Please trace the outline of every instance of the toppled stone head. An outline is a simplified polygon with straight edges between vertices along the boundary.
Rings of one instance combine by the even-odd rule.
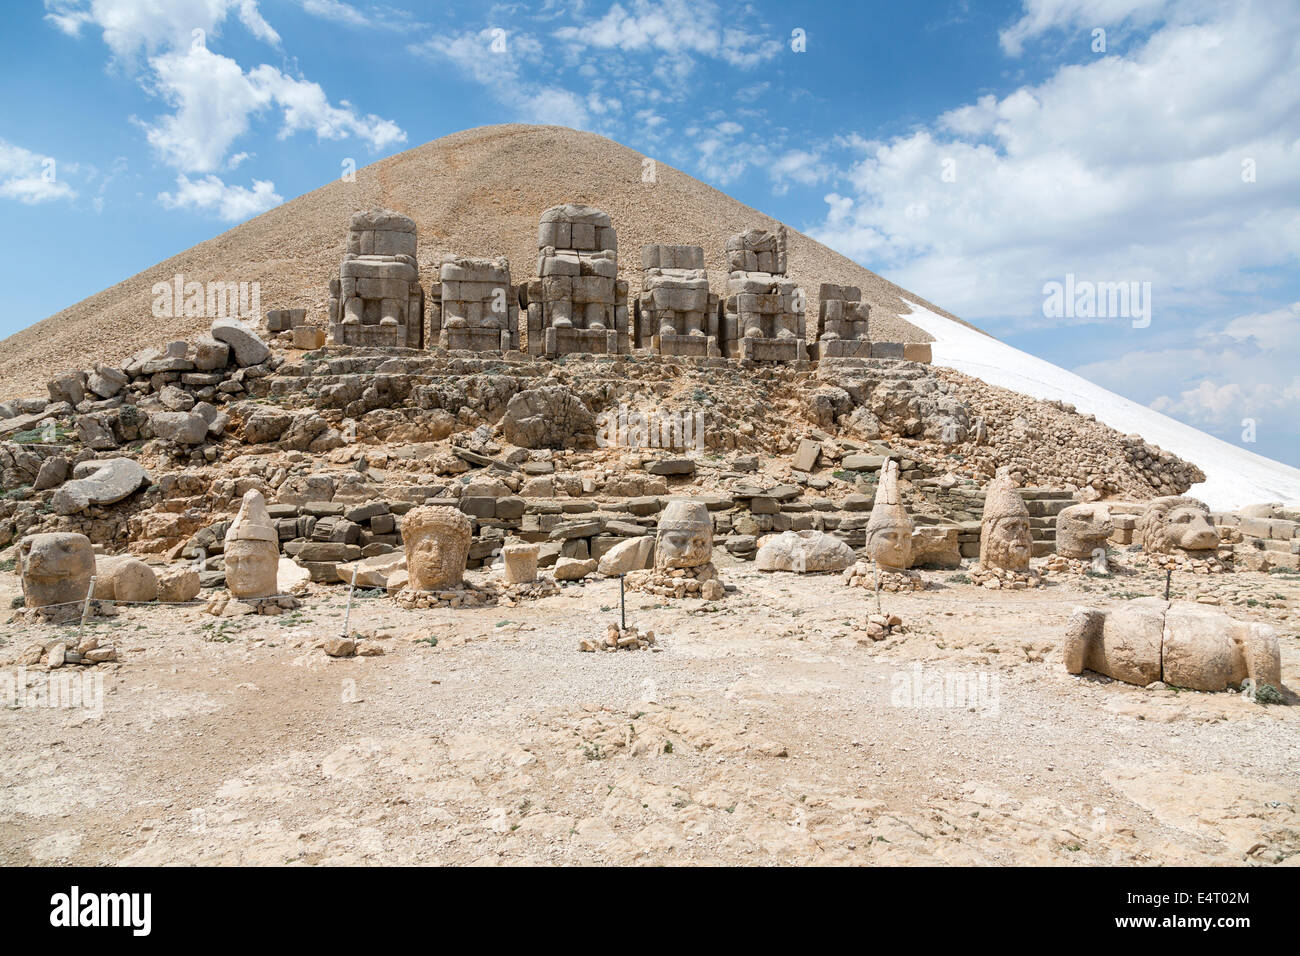
[[[1007,570],[1023,570],[1028,568],[1032,550],[1032,540],[1028,510],[1010,477],[1000,473],[988,485],[982,519],[980,550],[980,563],[983,567]]]
[[[842,540],[830,534],[815,530],[791,531],[765,536],[756,555],[756,568],[761,571],[791,571],[797,573],[814,573],[843,570],[853,563],[854,557],[852,549]]]
[[[1092,503],[1072,505],[1063,509],[1056,518],[1056,551],[1062,556],[1081,559],[1091,559],[1097,549],[1105,550],[1107,541],[1113,531],[1113,527],[1108,506],[1101,504]]]
[[[461,512],[451,507],[425,506],[412,509],[402,520],[401,531],[406,550],[410,588],[417,591],[450,590],[462,586],[472,535],[472,524]]]
[[[1219,535],[1210,521],[1208,505],[1192,498],[1183,496],[1169,496],[1154,499],[1147,506],[1137,524],[1143,538],[1143,549],[1149,553],[1170,553],[1177,550],[1190,551],[1203,551],[1217,548],[1220,541]]]
[[[681,499],[674,499],[669,502],[659,518],[656,538],[655,567],[661,569],[690,568],[701,566],[711,561],[713,546],[712,521],[704,504]]]
[[[79,533],[44,533],[29,536],[20,542],[18,556],[25,607],[39,608],[65,604],[71,605],[86,599],[91,578],[95,572],[95,557],[89,538]]]
[[[1066,671],[1077,674],[1086,669],[1132,684],[1145,686],[1156,681],[1200,691],[1219,691],[1240,685],[1246,678],[1281,688],[1280,652],[1275,630],[1267,625],[1236,620],[1214,608],[1191,602],[1168,602],[1158,598],[1139,598],[1111,610],[1076,606],[1067,624],[1063,653]]]
[[[277,531],[267,511],[264,498],[259,491],[249,490],[243,497],[240,510],[226,532],[224,547],[226,582],[231,595],[236,598],[263,598],[278,594],[279,537]]]
[[[876,564],[882,568],[894,570],[903,570],[910,567],[912,555],[912,541],[913,525],[901,500],[898,488],[899,462],[890,459],[883,465],[870,518],[866,530],[866,551]]]

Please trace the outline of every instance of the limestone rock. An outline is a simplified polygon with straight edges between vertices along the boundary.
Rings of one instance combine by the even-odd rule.
[[[261,364],[269,357],[270,351],[268,347],[251,327],[238,319],[232,318],[215,319],[211,327],[211,334],[214,339],[230,346],[234,354],[236,363],[242,367],[246,367]]]
[[[184,603],[194,600],[200,592],[200,576],[196,566],[188,564],[174,564],[155,569],[155,576],[157,583],[157,600],[166,603]]]
[[[615,545],[599,559],[598,571],[605,576],[617,576],[637,570],[642,570],[649,566],[654,550],[655,538],[647,535],[627,539]]]
[[[502,420],[503,437],[510,443],[527,448],[552,448],[571,447],[578,436],[592,434],[595,426],[595,417],[583,402],[568,387],[555,385],[521,391],[511,397]]]
[[[121,501],[149,482],[149,476],[137,462],[126,457],[83,462],[75,467],[72,480],[65,483],[52,495],[51,504],[56,513],[63,515],[75,514],[92,505],[106,505]]]
[[[598,562],[593,559],[582,559],[561,557],[557,561],[553,571],[554,578],[558,581],[576,581],[584,578],[597,570]]]
[[[208,422],[200,415],[185,411],[169,411],[150,414],[150,424],[157,437],[180,444],[192,445],[202,443],[208,436]]]

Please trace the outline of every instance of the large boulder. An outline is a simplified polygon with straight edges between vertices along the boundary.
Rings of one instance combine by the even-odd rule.
[[[257,407],[245,421],[243,428],[243,440],[248,444],[259,444],[277,441],[294,421],[293,413],[278,408],[268,407]]]
[[[150,423],[155,435],[160,438],[180,444],[200,444],[206,439],[208,432],[208,422],[200,415],[191,412],[170,411],[153,413],[150,417]]]
[[[94,597],[99,600],[139,603],[154,601],[158,598],[158,586],[154,571],[143,561],[131,555],[117,555],[97,558]]]
[[[510,399],[502,420],[503,435],[510,443],[527,448],[559,448],[569,446],[576,436],[593,433],[596,418],[583,402],[569,389],[563,386],[545,386],[520,392]]]
[[[182,603],[194,600],[200,592],[201,583],[198,568],[192,564],[173,564],[155,570],[157,586],[157,600],[166,603]]]
[[[211,338],[228,345],[233,352],[237,365],[245,367],[261,364],[269,357],[270,351],[268,347],[251,327],[236,318],[215,319],[211,327]]]
[[[142,467],[132,459],[116,458],[83,462],[74,468],[72,480],[65,483],[52,495],[51,504],[57,514],[66,515],[78,513],[93,505],[113,504],[124,499],[149,482],[149,477]]]
[[[612,577],[626,574],[632,571],[643,570],[649,567],[654,554],[655,540],[653,536],[646,535],[627,539],[615,545],[599,559],[598,569],[601,574]]]
[[[765,571],[790,571],[798,573],[812,573],[843,570],[854,562],[853,550],[842,540],[832,535],[818,531],[788,531],[777,535],[770,535],[763,539],[756,556],[756,568]]]

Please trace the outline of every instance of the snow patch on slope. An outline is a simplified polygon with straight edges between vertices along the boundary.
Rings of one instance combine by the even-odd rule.
[[[1300,470],[1264,457],[1221,440],[1096,385],[1075,374],[937,314],[909,301],[912,313],[903,318],[932,335],[933,365],[951,368],[995,385],[1040,399],[1063,400],[1123,433],[1137,433],[1149,442],[1198,465],[1208,478],[1187,493],[1206,502],[1213,511],[1228,511],[1259,502],[1282,501],[1292,505],[1300,501]]]

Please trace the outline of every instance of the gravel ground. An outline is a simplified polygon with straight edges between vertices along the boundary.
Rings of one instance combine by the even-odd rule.
[[[355,182],[334,181],[147,269],[0,342],[0,380],[6,384],[1,399],[45,394],[44,383],[57,373],[99,361],[119,361],[137,350],[206,331],[209,320],[153,318],[151,287],[180,273],[195,281],[261,282],[261,309],[304,307],[316,323],[324,324],[328,281],[338,271],[349,215],[377,203],[413,217],[419,226],[421,281],[427,285],[443,255],[508,256],[515,283],[529,279],[536,267],[537,218],[544,209],[566,201],[587,202],[611,214],[620,239],[620,275],[638,291],[641,246],[652,242],[702,245],[714,291],[725,288],[725,238],[750,226],[776,227],[773,219],[659,161],[653,183],[642,182],[643,156],[606,138],[561,127],[504,125],[465,130],[388,158],[357,171]],[[908,312],[901,295],[948,316],[944,311],[794,230],[789,231],[790,272],[809,292],[809,315],[816,316],[819,283],[857,284],[873,307],[871,336],[874,340],[924,342],[932,337],[897,316]]]
[[[873,606],[872,596],[831,576],[766,575],[720,554],[719,568],[733,591],[714,605],[628,595],[629,623],[656,630],[661,652],[578,653],[578,637],[598,634],[618,613],[617,581],[596,581],[526,606],[409,613],[378,597],[358,600],[352,624],[386,649],[384,656],[334,661],[317,646],[342,628],[343,596],[337,589],[316,588],[292,616],[219,620],[192,609],[135,607],[93,627],[121,650],[121,664],[103,666],[103,712],[14,707],[0,711],[0,863],[27,863],[870,864],[1296,864],[1300,859],[1300,707],[1258,705],[1238,695],[1146,690],[1062,670],[1057,642],[1074,603],[1112,604],[1136,591],[1157,592],[1156,577],[1057,580],[1035,592],[988,592],[937,571],[923,594],[884,597],[908,630],[875,644],[858,629]],[[1240,574],[1175,581],[1176,595],[1217,594],[1235,616],[1272,621],[1282,634],[1284,683],[1300,687],[1300,582],[1280,575]],[[53,632],[12,622],[0,628],[0,674],[13,675],[19,649]],[[964,700],[913,698],[918,673],[923,691],[943,677],[976,691]],[[0,602],[17,592],[13,574],[2,574]],[[42,668],[28,668],[29,683],[47,679]]]

